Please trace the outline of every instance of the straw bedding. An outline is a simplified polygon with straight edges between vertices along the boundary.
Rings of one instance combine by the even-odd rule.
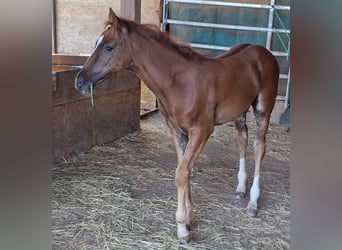
[[[53,249],[290,249],[290,186],[289,182],[290,174],[289,158],[290,154],[290,134],[286,126],[271,125],[267,138],[267,151],[262,165],[260,181],[261,193],[259,200],[260,209],[256,218],[249,217],[245,210],[249,197],[249,192],[245,199],[236,199],[235,192],[237,181],[238,151],[233,124],[227,124],[217,127],[195,165],[191,175],[191,184],[194,206],[191,225],[191,242],[187,245],[182,245],[177,241],[175,216],[176,208],[176,189],[174,185],[174,176],[176,164],[176,155],[172,139],[161,115],[157,113],[141,121],[141,130],[104,145],[97,146],[86,152],[53,166],[52,199],[52,221]],[[250,188],[253,170],[253,143],[255,132],[254,122],[248,122],[250,140],[247,159],[248,189]]]

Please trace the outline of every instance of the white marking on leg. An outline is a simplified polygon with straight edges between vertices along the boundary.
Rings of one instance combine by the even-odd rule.
[[[256,107],[257,110],[260,111],[264,109],[263,107],[263,103],[260,101],[258,101]]]
[[[241,134],[242,138],[245,138],[243,139],[247,140],[247,132],[245,131],[244,130]]]
[[[177,235],[179,239],[184,240],[187,242],[189,240],[189,236],[190,234],[186,226],[187,219],[185,199],[186,192],[185,188],[181,188],[177,187],[178,202],[177,207],[176,215],[177,227]]]
[[[255,176],[253,182],[250,192],[250,202],[254,204],[255,204],[255,206],[257,205],[257,201],[259,197],[260,193],[259,184],[259,176]]]
[[[187,230],[186,225],[185,223],[178,223],[177,221],[177,237],[181,240],[185,240],[187,242],[189,239],[190,232]]]
[[[247,178],[245,166],[245,158],[240,158],[239,165],[238,179],[238,183],[237,190],[235,191],[245,193],[246,191],[246,178]]]
[[[186,226],[187,220],[187,218],[186,211],[179,206],[176,213],[177,229],[177,235],[179,239],[187,241],[189,240],[189,236],[190,234]]]

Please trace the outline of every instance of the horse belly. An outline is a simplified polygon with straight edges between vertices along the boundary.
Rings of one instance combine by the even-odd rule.
[[[215,93],[216,98],[215,121],[215,125],[221,124],[227,122],[235,120],[239,115],[247,111],[247,110],[257,96],[259,91],[259,82],[257,78],[254,74],[250,74],[250,70],[241,67],[241,71],[239,75],[233,73],[227,76],[225,81],[218,81],[222,84],[218,84]]]
[[[249,107],[252,103],[255,97],[254,95],[251,95],[247,97],[243,97],[238,95],[238,96],[231,97],[227,99],[223,102],[221,102],[216,106],[215,113],[215,125],[219,125],[228,122],[233,121],[241,114],[247,111]]]
[[[244,112],[240,110],[228,108],[217,108],[215,111],[215,125],[218,125],[232,121],[234,121],[240,114]]]

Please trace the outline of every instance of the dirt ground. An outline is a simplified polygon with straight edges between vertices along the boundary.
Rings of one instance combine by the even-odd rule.
[[[53,249],[290,249],[290,133],[287,126],[272,124],[267,135],[267,151],[261,168],[259,210],[256,218],[249,217],[245,211],[249,198],[249,191],[245,199],[240,200],[235,198],[235,190],[237,185],[238,149],[235,137],[235,131],[232,123],[218,126],[195,164],[191,177],[191,183],[194,205],[191,224],[191,242],[187,245],[182,245],[177,241],[175,216],[176,208],[176,189],[174,185],[174,176],[176,165],[176,155],[172,139],[162,117],[158,112],[141,121],[141,130],[107,144],[98,146],[84,153],[53,166],[52,201],[52,223]],[[255,132],[254,122],[248,120],[249,142],[247,159],[248,191],[253,177],[253,144]]]

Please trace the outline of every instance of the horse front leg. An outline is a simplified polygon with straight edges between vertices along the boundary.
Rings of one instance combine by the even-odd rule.
[[[177,155],[177,166],[180,164],[182,160],[189,140],[189,136],[183,133],[172,130],[172,133],[175,144]],[[190,187],[190,180],[189,182],[189,186],[185,195],[186,212],[187,216],[186,225],[189,230],[190,227],[190,216],[192,209],[192,203]]]
[[[185,242],[188,243],[190,239],[189,224],[190,226],[190,216],[192,208],[191,194],[190,185],[190,172],[193,165],[199,154],[207,141],[212,130],[197,129],[189,130],[189,140],[186,146],[183,156],[181,158],[176,170],[175,179],[175,184],[177,188],[177,209],[176,213],[177,231],[177,235],[181,242]]]
[[[171,133],[173,137],[175,145],[177,156],[177,164],[179,165],[181,162],[185,152],[186,147],[188,143],[189,139],[188,135],[176,131],[172,129],[171,128]]]

